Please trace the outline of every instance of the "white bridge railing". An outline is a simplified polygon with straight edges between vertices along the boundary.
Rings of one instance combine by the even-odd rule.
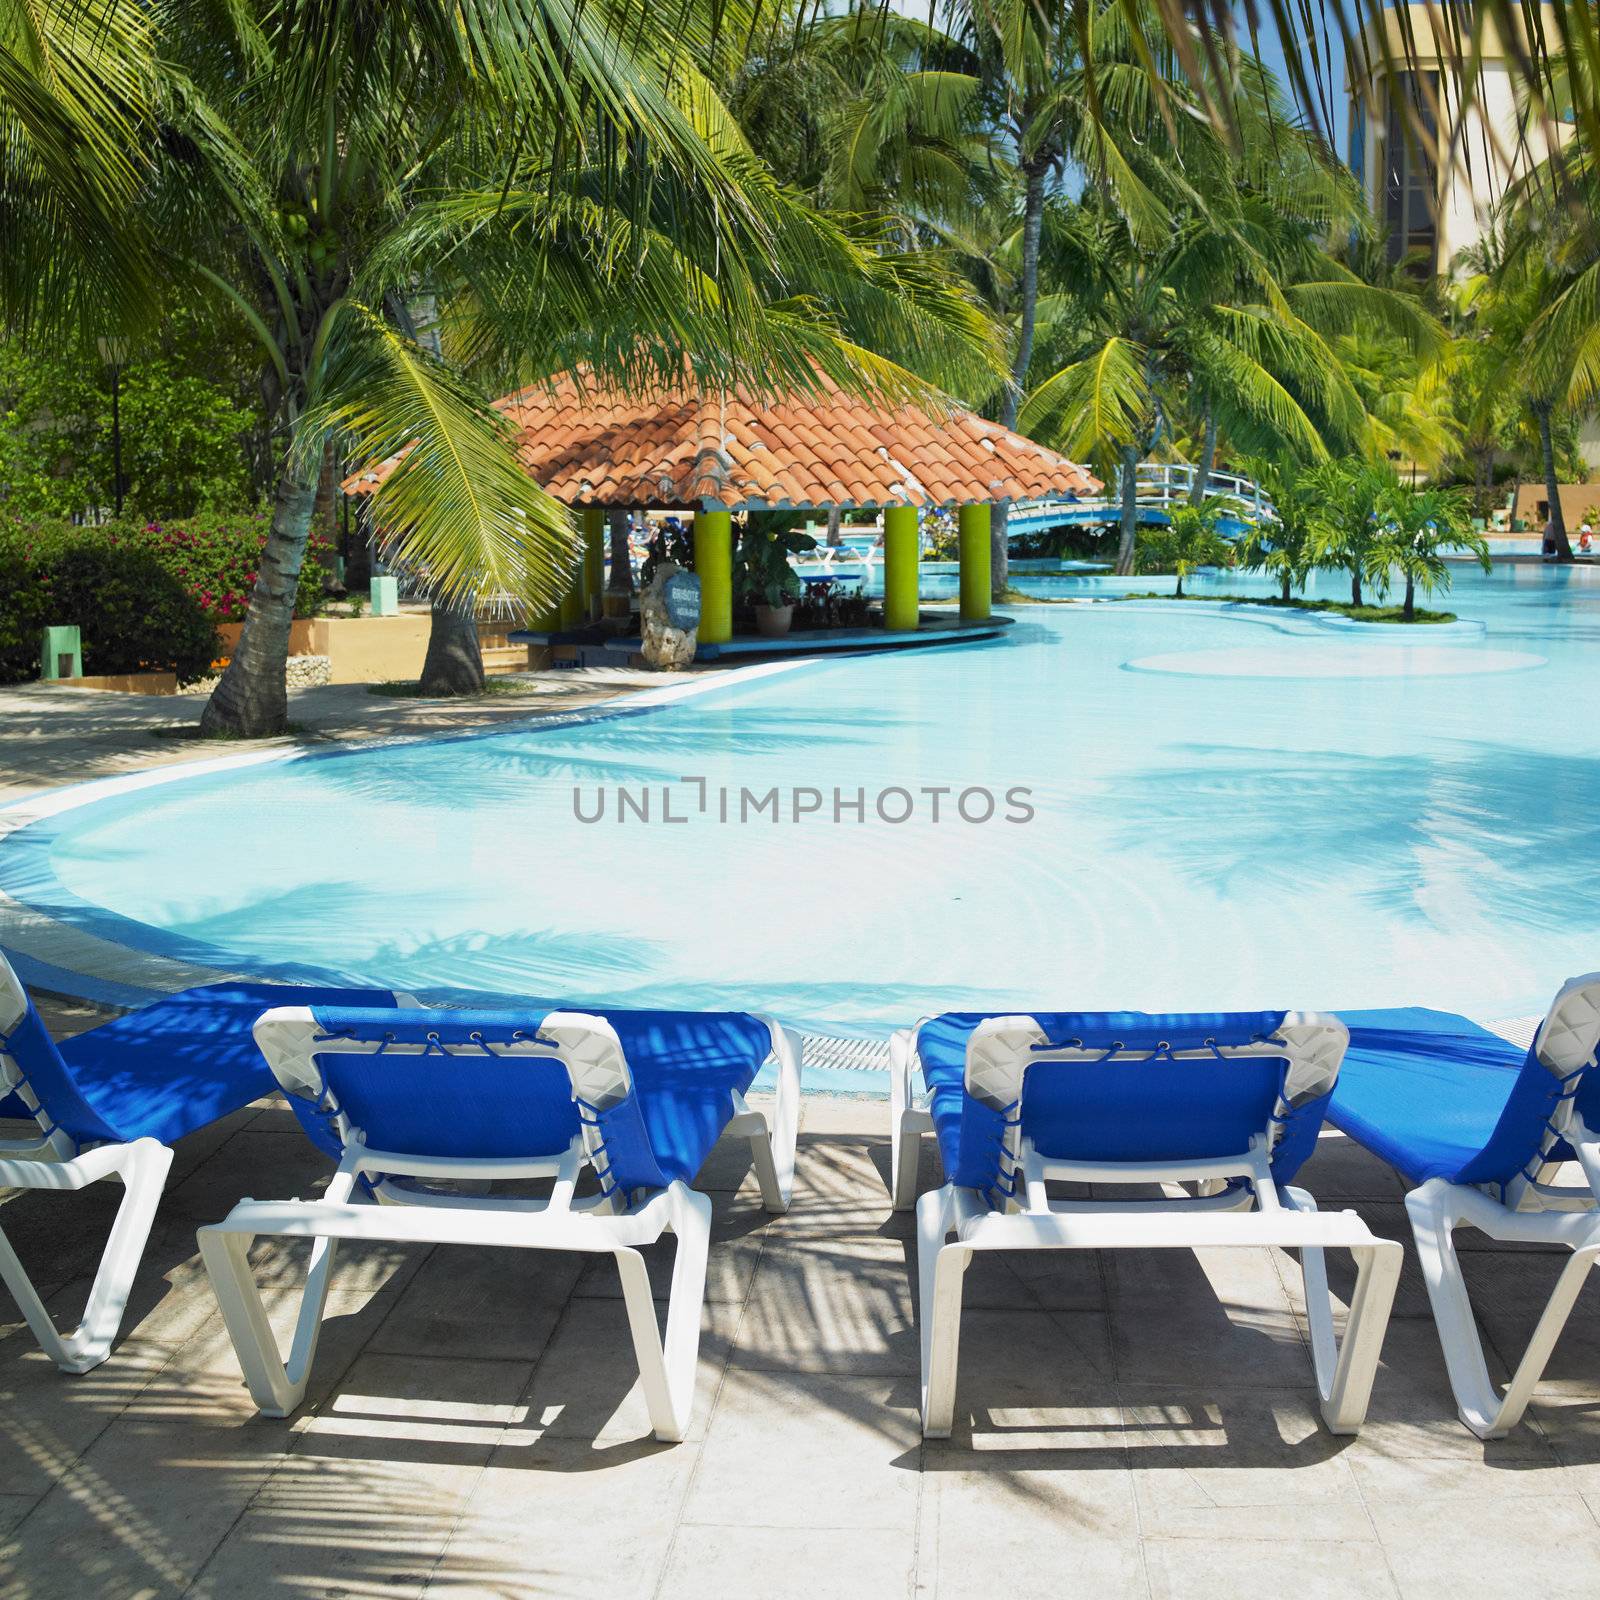
[[[1139,501],[1164,506],[1176,503],[1188,503],[1200,470],[1197,466],[1185,463],[1142,463],[1135,470],[1136,495]],[[1207,479],[1206,493],[1211,496],[1225,496],[1236,500],[1252,514],[1273,516],[1273,507],[1257,483],[1243,475],[1212,470]],[[1114,497],[1120,499],[1120,471]]]

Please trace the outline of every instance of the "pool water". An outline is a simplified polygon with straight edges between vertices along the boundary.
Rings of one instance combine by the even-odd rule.
[[[1592,571],[1457,568],[1453,626],[1404,630],[1244,606],[1131,602],[1018,608],[1015,628],[993,643],[826,659],[719,677],[685,697],[603,716],[430,742],[335,751],[178,779],[88,804],[22,830],[0,847],[0,888],[66,921],[140,948],[260,976],[332,978],[413,989],[472,988],[594,1003],[761,1008],[814,1032],[870,1036],[944,1008],[1219,1008],[1433,1005],[1485,1019],[1539,1011],[1564,977],[1600,966],[1600,581]],[[1037,593],[1084,599],[1171,582],[1083,577],[1026,579]],[[1262,593],[1262,580],[1208,578],[1194,587]]]

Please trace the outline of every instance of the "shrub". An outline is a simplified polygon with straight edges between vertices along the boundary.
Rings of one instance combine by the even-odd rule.
[[[215,624],[242,620],[254,585],[268,524],[260,513],[191,518],[178,523],[110,523],[85,528],[59,522],[28,525],[0,522],[0,682],[26,681],[38,675],[39,634],[45,625],[77,623],[82,631],[85,673],[109,675],[145,670],[175,670],[182,682],[203,676],[219,651]],[[313,536],[299,574],[295,616],[312,616],[322,600],[326,539]]]
[[[201,516],[165,523],[107,523],[101,530],[110,541],[146,551],[192,594],[215,622],[237,622],[243,619],[255,581],[269,526],[264,512]],[[299,572],[294,615],[307,618],[315,613],[323,598],[324,560],[330,549],[327,539],[313,533]]]
[[[0,527],[0,682],[26,681],[38,676],[40,635],[46,625],[76,623],[81,633],[84,672],[89,675],[111,675],[154,670],[175,672],[182,683],[204,676],[219,650],[214,622],[194,596],[147,551],[104,537],[104,529],[51,525],[30,529],[12,525]]]

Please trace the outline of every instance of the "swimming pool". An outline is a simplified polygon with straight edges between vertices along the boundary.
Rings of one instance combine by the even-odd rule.
[[[596,1004],[752,1007],[821,1033],[874,1036],[937,1008],[1334,1008],[1423,1002],[1486,1019],[1541,1010],[1562,978],[1600,965],[1600,584],[1592,571],[1456,569],[1457,626],[1404,631],[1242,606],[1131,603],[1020,608],[1009,636],[984,644],[804,662],[695,680],[690,693],[605,714],[451,739],[327,751],[167,779],[59,811],[0,843],[0,889],[76,930],[207,968],[423,989],[470,988]],[[1029,579],[1042,594],[1093,598],[1128,589],[1126,580]],[[1200,583],[1260,592],[1259,578]]]

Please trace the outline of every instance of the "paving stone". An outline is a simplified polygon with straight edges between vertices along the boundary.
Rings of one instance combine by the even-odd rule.
[[[1576,1575],[1600,1571],[1600,1525],[1581,1495],[1550,1497],[1487,1497],[1451,1499],[1428,1515],[1419,1515],[1414,1501],[1373,1505],[1372,1514],[1403,1600],[1454,1600],[1469,1594],[1480,1600],[1522,1600],[1531,1582],[1550,1581],[1557,1568],[1587,1587]]]
[[[418,1459],[390,1460],[378,1444],[366,1458],[298,1452],[284,1461],[219,1544],[189,1592],[194,1600],[254,1600],[254,1596],[420,1596],[484,1470],[482,1466]]]
[[[734,1365],[760,1370],[916,1374],[919,1358],[913,1311],[914,1247],[876,1232],[832,1237],[771,1238],[763,1251],[735,1341]]]
[[[1376,1537],[1348,1456],[1348,1441],[1329,1434],[1323,1426],[1316,1391],[1175,1390],[1165,1387],[1122,1387],[1122,1403],[1142,1531],[1156,1537],[1259,1539],[1264,1518],[1278,1522],[1300,1539],[1370,1540]]]
[[[253,1107],[220,1140],[196,1147],[162,1211],[112,1360],[82,1378],[58,1374],[16,1323],[0,1347],[0,1594],[7,1600],[399,1595],[504,1600],[554,1597],[902,1594],[956,1600],[1007,1575],[1019,1593],[1196,1597],[1293,1581],[1296,1594],[1386,1597],[1508,1593],[1556,1549],[1570,1575],[1595,1565],[1600,1499],[1600,1319],[1587,1291],[1523,1427],[1487,1445],[1459,1425],[1412,1260],[1362,1435],[1336,1440],[1320,1426],[1294,1258],[1269,1250],[980,1255],[967,1276],[955,1437],[920,1441],[914,1224],[889,1208],[884,1104],[808,1099],[794,1209],[782,1218],[762,1213],[742,1148],[727,1140],[708,1164],[716,1228],[691,1442],[665,1447],[651,1437],[612,1261],[532,1252],[378,1246],[341,1252],[307,1404],[287,1422],[261,1418],[249,1398],[194,1246],[194,1227],[245,1192],[316,1193],[327,1172],[279,1106]],[[1561,1259],[1548,1251],[1491,1247],[1460,1235],[1496,1375],[1517,1355]],[[67,1320],[80,1308],[114,1190],[74,1207],[10,1201],[4,1225],[38,1251],[52,1309]],[[1358,1153],[1331,1143],[1308,1163],[1307,1182],[1326,1199],[1342,1188],[1376,1231],[1404,1236],[1404,1209]],[[286,1342],[301,1299],[305,1247],[263,1243],[254,1253],[273,1330]],[[665,1289],[673,1245],[649,1252],[655,1289]],[[939,1175],[927,1140],[922,1180]]]
[[[1030,1596],[1074,1592],[1112,1600],[1122,1596],[1142,1600],[1147,1591],[1139,1540],[1139,1521],[1129,1472],[1115,1467],[1072,1471],[1017,1467],[1008,1456],[972,1457],[957,1465],[957,1452],[949,1450],[926,1474],[919,1530],[918,1593],[934,1600],[984,1600],[1000,1592]]]
[[[1143,1545],[1151,1600],[1210,1600],[1222,1593],[1274,1593],[1290,1589],[1298,1600],[1395,1600],[1399,1592],[1380,1544],[1298,1539],[1291,1529],[1274,1529],[1270,1535],[1254,1539],[1148,1538]]]
[[[749,1191],[712,1193],[713,1216],[705,1295],[708,1303],[742,1303],[748,1294],[765,1241],[776,1218],[762,1208],[754,1186]],[[613,1255],[593,1255],[584,1262],[573,1292],[576,1296],[621,1299],[621,1282]],[[653,1294],[662,1301],[668,1297],[677,1243],[671,1234],[641,1250],[647,1265]]]
[[[585,1264],[576,1253],[449,1246],[435,1249],[400,1291],[394,1307],[373,1340],[373,1350],[402,1354],[535,1359],[543,1348]]]
[[[129,1593],[180,1594],[282,1461],[277,1442],[238,1416],[230,1426],[218,1426],[209,1407],[187,1416],[149,1413],[118,1419],[101,1434],[16,1531],[15,1544],[5,1563],[15,1593],[40,1598],[120,1600]]]
[[[920,1446],[914,1386],[882,1377],[742,1371],[731,1367],[726,1375],[701,1450],[700,1464],[684,1507],[684,1521],[725,1527],[763,1526],[813,1530],[856,1529],[909,1534],[916,1519]]]
[[[597,1446],[545,1436],[501,1449],[475,1485],[425,1590],[428,1600],[545,1600],[555,1596],[614,1596],[621,1600],[652,1595],[663,1571],[682,1503],[698,1458],[694,1445]]]
[[[910,1529],[828,1529],[825,1533],[785,1527],[709,1527],[689,1524],[679,1529],[670,1561],[656,1594],[660,1600],[748,1600],[757,1593],[765,1600],[858,1600],[864,1596],[895,1596],[907,1594],[913,1563],[914,1537]]]
[[[541,1355],[521,1399],[521,1417],[508,1434],[504,1448],[513,1450],[541,1438],[587,1440],[601,1444],[654,1439],[626,1313],[622,1301],[573,1299]],[[702,1320],[695,1403],[689,1438],[703,1437],[740,1314],[738,1306],[708,1303]],[[658,1304],[659,1326],[665,1328],[665,1307]]]

